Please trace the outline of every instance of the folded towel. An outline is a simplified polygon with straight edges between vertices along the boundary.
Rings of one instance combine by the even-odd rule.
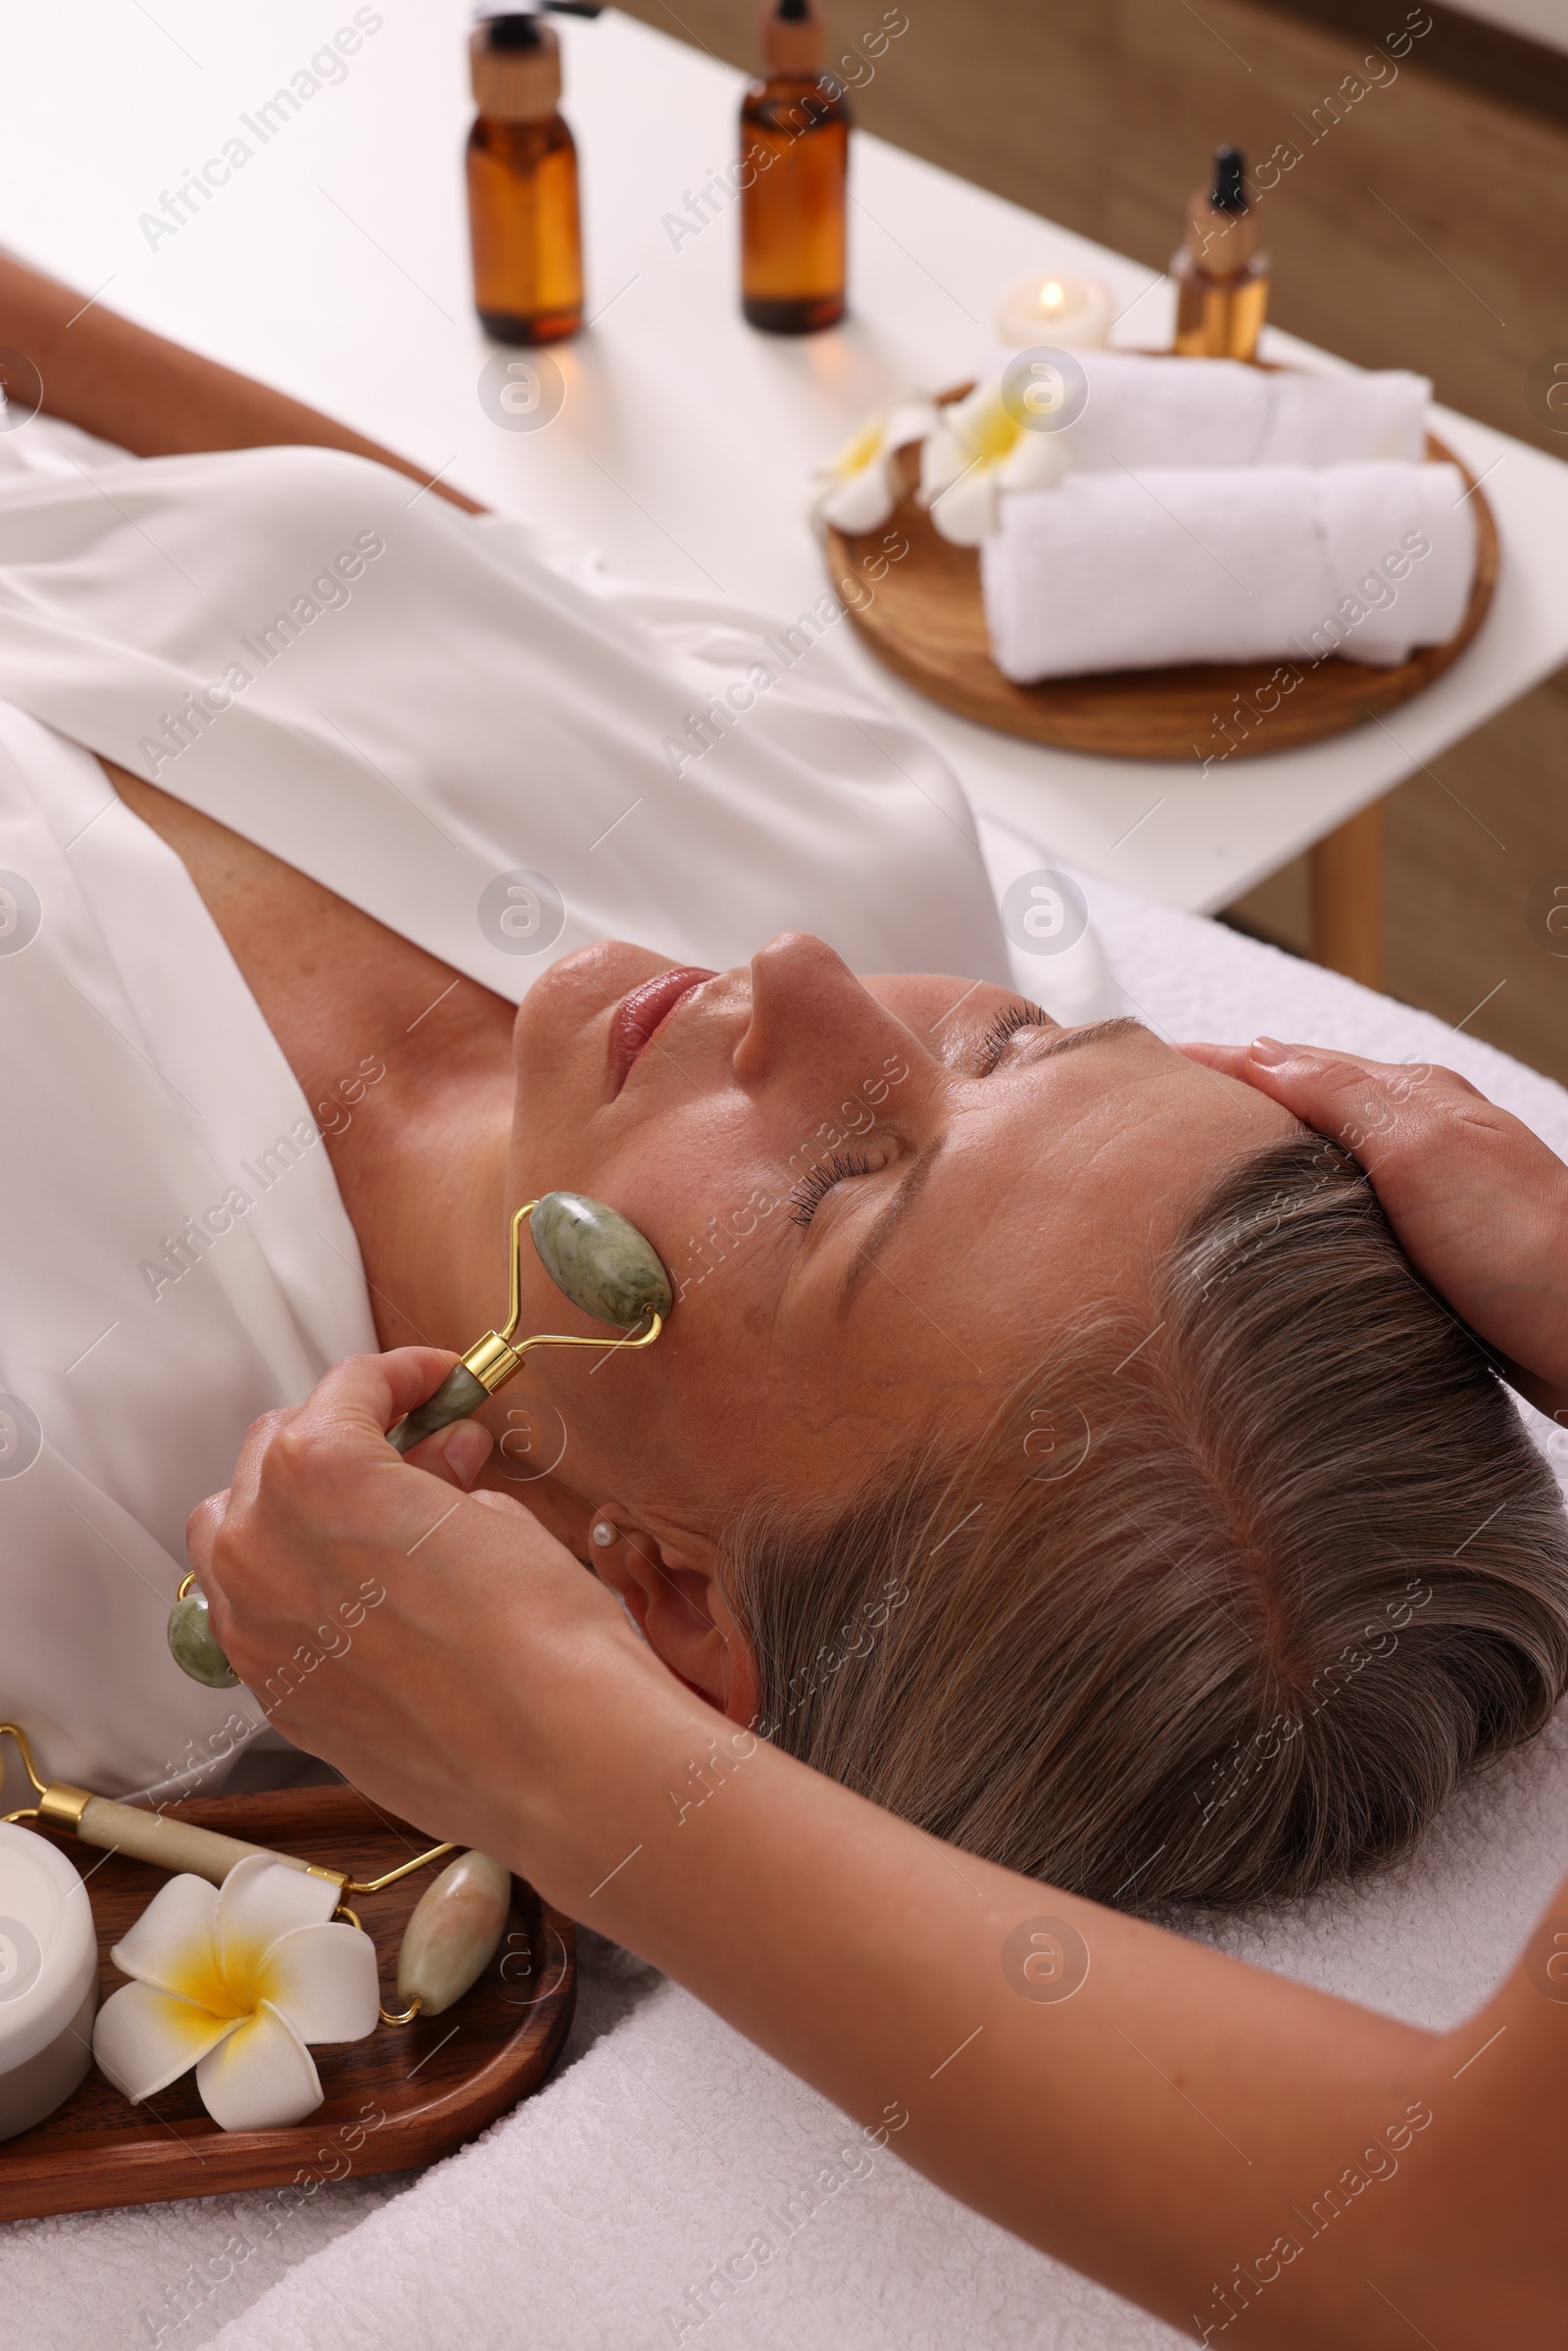
[[[1063,437],[1074,469],[1103,471],[1122,464],[1136,468],[1292,465],[1323,466],[1367,460],[1420,461],[1425,451],[1425,421],[1433,388],[1429,380],[1402,369],[1330,376],[1265,369],[1232,361],[1150,357],[1110,351],[1077,353],[1088,380],[1088,403]]]
[[[1372,665],[1397,665],[1415,646],[1442,643],[1456,631],[1467,606],[1476,558],[1476,515],[1455,466],[1373,462],[1313,469],[1297,465],[1130,470],[1071,475],[1054,489],[1004,494],[996,531],[982,547],[982,582],[992,656],[1014,682],[1179,663],[1296,659],[1310,663],[1332,653]]]

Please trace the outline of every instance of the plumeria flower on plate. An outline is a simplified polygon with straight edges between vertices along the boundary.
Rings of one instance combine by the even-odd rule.
[[[1039,429],[1021,419],[999,378],[984,381],[962,399],[941,408],[935,429],[923,444],[920,494],[939,532],[954,544],[976,547],[996,528],[999,492],[1053,487],[1068,469],[1069,461],[1058,431]]]
[[[890,518],[897,505],[900,486],[894,462],[897,452],[909,443],[923,440],[936,423],[936,410],[928,403],[909,399],[880,409],[867,417],[830,463],[815,475],[814,520],[855,536],[878,528]]]
[[[133,2103],[152,2096],[195,2066],[199,2092],[210,2115],[225,2131],[281,2128],[300,2121],[323,2101],[321,2083],[307,2044],[355,2040],[374,2030],[380,2008],[374,1944],[361,1929],[329,1921],[340,1895],[337,1885],[256,1853],[236,1863],[220,1888],[193,1875],[172,1877],[110,1955],[132,1982],[114,1992],[97,2013],[92,2049],[101,2071]]]

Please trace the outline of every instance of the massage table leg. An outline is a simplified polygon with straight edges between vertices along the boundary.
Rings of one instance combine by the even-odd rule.
[[[1381,801],[1376,801],[1314,845],[1310,853],[1311,950],[1314,961],[1377,990],[1383,986],[1383,810]]]

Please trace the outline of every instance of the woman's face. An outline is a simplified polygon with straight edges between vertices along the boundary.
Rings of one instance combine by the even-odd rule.
[[[1142,1266],[1178,1229],[1224,1164],[1295,1132],[1290,1115],[1250,1088],[1212,1074],[1130,1020],[1067,1030],[997,986],[936,975],[858,979],[816,938],[786,934],[755,956],[749,969],[694,973],[643,949],[607,943],[562,960],[537,982],[515,1018],[516,1105],[508,1204],[556,1188],[606,1200],[647,1235],[668,1270],[677,1301],[662,1336],[645,1354],[539,1350],[509,1398],[515,1442],[503,1433],[498,1482],[526,1500],[528,1475],[551,1468],[552,1488],[592,1509],[612,1495],[645,1527],[702,1543],[760,1489],[814,1504],[846,1500],[917,1436],[979,1431],[1075,1310],[1105,1298],[1136,1304]],[[525,1249],[523,1330],[589,1331]]]

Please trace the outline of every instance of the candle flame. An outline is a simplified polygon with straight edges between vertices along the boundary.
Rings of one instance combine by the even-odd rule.
[[[1053,278],[1044,282],[1040,289],[1039,300],[1041,310],[1048,313],[1060,309],[1064,300],[1064,289],[1059,281]]]

